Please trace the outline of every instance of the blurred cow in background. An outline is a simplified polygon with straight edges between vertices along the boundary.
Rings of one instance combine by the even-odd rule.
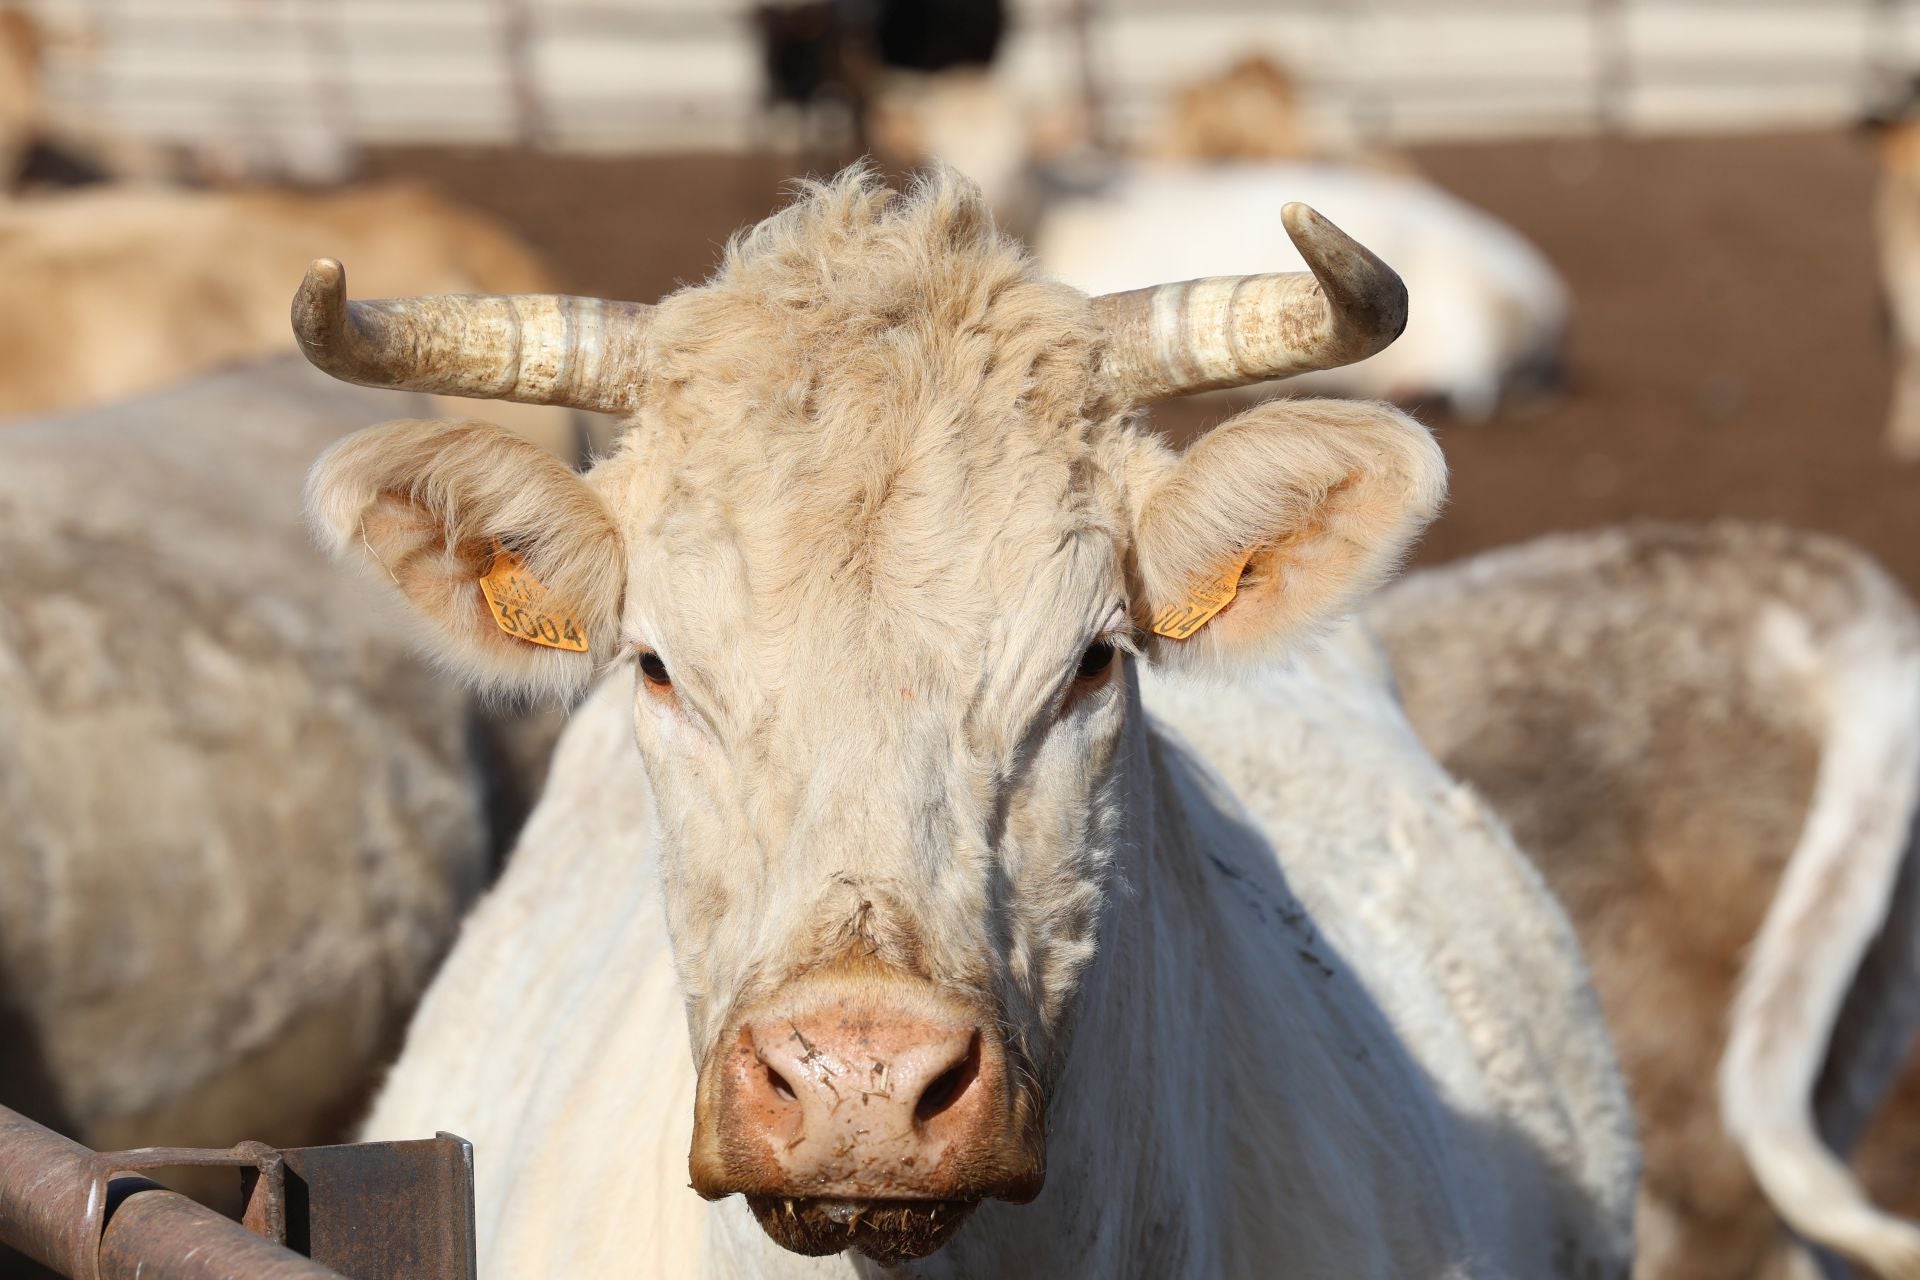
[[[1163,119],[1147,140],[1146,153],[1159,158],[1210,162],[1309,158],[1316,154],[1321,145],[1302,118],[1297,85],[1292,75],[1266,55],[1252,54],[1236,62],[1223,73],[1186,84],[1173,92]]]
[[[291,357],[204,378],[154,397],[0,430],[0,916],[0,1100],[100,1149],[155,1143],[221,1146],[249,1137],[284,1145],[326,1139],[346,1123],[536,789],[557,724],[490,713],[416,657],[405,623],[361,583],[342,579],[313,546],[302,516],[302,474],[315,449],[400,407],[431,411],[427,399],[340,387]]]
[[[413,185],[392,184],[335,193],[215,192],[143,186],[98,188],[0,204],[0,416],[107,402],[145,391],[213,366],[287,351],[285,281],[289,268],[297,278],[316,246],[362,246],[375,260],[381,288],[404,293],[414,282],[435,281],[452,290],[537,291],[551,283],[545,265],[501,225]]]
[[[1657,526],[1551,538],[1408,577],[1371,607],[1414,726],[1446,767],[1486,795],[1557,892],[1579,928],[1635,1096],[1645,1157],[1636,1276],[1649,1280],[1801,1275],[1781,1223],[1893,1280],[1920,1278],[1920,1229],[1875,1210],[1831,1150],[1848,1151],[1886,1095],[1920,1023],[1920,863],[1913,844],[1920,804],[1920,613],[1866,556],[1827,538],[1724,524],[1700,530]],[[1920,1209],[1912,1165],[1887,1190],[1909,1213]],[[1882,1126],[1920,1132],[1911,1096]]]
[[[0,1100],[95,1146],[313,1142],[341,1134],[473,895],[483,887],[543,774],[556,719],[505,715],[445,692],[394,617],[323,565],[301,520],[301,475],[314,450],[364,423],[405,412],[460,416],[463,402],[343,388],[274,353],[290,352],[286,288],[316,253],[352,252],[386,292],[552,290],[548,265],[502,225],[411,183],[331,191],[235,190],[108,184],[0,198],[0,416],[0,623]],[[39,30],[21,15],[0,13],[0,144],[27,176],[48,138],[37,92]],[[574,463],[585,451],[577,418],[558,409],[490,404],[484,412]]]
[[[1275,160],[1219,164],[1154,160],[1058,165],[1049,162],[1071,152],[1072,104],[1028,104],[991,73],[970,72],[896,84],[874,107],[874,140],[884,155],[903,164],[940,159],[977,181],[1003,223],[1027,238],[1048,273],[1091,293],[1122,291],[1164,281],[1230,274],[1250,261],[1274,270],[1300,269],[1278,216],[1289,200],[1312,204],[1393,262],[1407,283],[1411,302],[1407,331],[1395,345],[1367,361],[1310,375],[1289,385],[1305,393],[1446,403],[1463,418],[1485,419],[1509,389],[1554,385],[1570,306],[1568,291],[1556,271],[1523,236],[1484,212],[1391,164]]]
[[[1881,279],[1896,364],[1886,441],[1891,451],[1902,459],[1920,461],[1920,111],[1920,85],[1899,106],[1870,120],[1879,133],[1880,177],[1874,212],[1874,226],[1879,249]]]
[[[876,80],[896,72],[928,73],[987,66],[996,56],[1007,25],[1006,0],[772,0],[754,5],[750,14],[761,55],[766,110],[794,109],[810,115],[824,109],[847,114],[859,152],[867,149],[868,114]]]
[[[374,287],[402,295],[425,289],[543,292],[555,287],[548,264],[502,224],[419,185],[393,182],[341,190],[199,189],[153,182],[252,174],[259,167],[213,143],[194,154],[54,127],[41,95],[43,28],[24,10],[0,6],[0,181],[16,198],[0,198],[0,418],[106,404],[219,367],[287,351],[285,283],[318,253],[352,253],[379,277]],[[488,416],[572,460],[587,446],[585,421],[541,407],[489,406]],[[471,407],[444,403],[441,412],[464,413]],[[321,172],[339,168],[310,157]],[[79,184],[85,191],[45,190]]]
[[[1278,213],[1294,199],[1317,207],[1395,264],[1409,285],[1407,330],[1391,348],[1351,366],[1309,374],[1290,382],[1289,390],[1411,402],[1444,401],[1458,416],[1479,420],[1491,415],[1508,389],[1554,384],[1570,306],[1568,292],[1557,273],[1525,238],[1478,209],[1419,179],[1359,168],[1279,163],[1214,167],[1143,165],[1116,175],[1100,190],[1060,197],[1049,205],[1033,240],[1044,269],[1079,288],[1098,293],[1145,287],[1156,280],[1231,275],[1231,263],[1256,262],[1275,271],[1300,269]]]
[[[184,150],[80,128],[70,121],[56,120],[44,96],[44,62],[49,33],[28,10],[15,6],[0,6],[0,195],[37,189],[89,185],[119,178],[163,179],[183,176],[191,168]]]
[[[288,351],[286,288],[316,253],[350,252],[363,257],[378,292],[404,294],[426,289],[520,293],[552,290],[547,264],[502,225],[414,184],[389,183],[335,192],[214,191],[109,186],[0,203],[0,417],[101,404],[155,389],[205,370]],[[487,406],[486,415],[572,460],[582,449],[579,421],[561,411],[532,406]],[[459,417],[462,407],[442,405],[440,410]]]
[[[0,7],[0,185],[11,187],[22,172],[42,126],[40,87],[40,32],[30,16],[18,8]]]
[[[121,181],[180,182],[215,184],[262,182],[336,183],[347,178],[357,157],[356,147],[340,130],[307,114],[267,112],[210,124],[194,142],[162,142],[130,135],[87,113],[64,113],[51,109],[44,92],[47,49],[64,47],[72,64],[97,65],[106,55],[102,47],[102,30],[112,22],[68,7],[44,25],[29,9],[0,5],[0,193]]]
[[[1272,57],[1256,52],[1240,59],[1221,72],[1191,81],[1174,90],[1159,123],[1149,132],[1141,153],[1156,160],[1219,163],[1316,160],[1411,175],[1416,171],[1410,159],[1397,152],[1365,147],[1329,115],[1310,116],[1303,103],[1296,78]]]
[[[1030,240],[1043,221],[1050,199],[1073,181],[1089,161],[1090,122],[1081,104],[1064,97],[1034,102],[1012,91],[992,70],[971,68],[931,75],[901,74],[890,76],[867,108],[868,131],[875,154],[900,167],[939,161],[963,173],[980,187],[1001,226]],[[1095,181],[1107,166],[1102,160],[1094,165]]]

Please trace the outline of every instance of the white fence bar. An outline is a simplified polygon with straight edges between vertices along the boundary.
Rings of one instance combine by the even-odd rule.
[[[1268,53],[1299,76],[1306,110],[1387,141],[1613,130],[1654,132],[1833,125],[1852,118],[1920,67],[1920,0],[1010,0],[1016,22],[1003,51],[1003,74],[1038,98],[1079,92],[1072,13],[1083,3],[1094,13],[1091,44],[1107,135],[1124,140],[1149,127],[1167,91],[1254,49]],[[529,142],[562,148],[655,150],[747,146],[761,96],[757,55],[748,35],[749,0],[26,0],[49,32],[48,92],[56,117],[159,142],[237,145],[265,153],[281,130],[330,131],[338,142]]]

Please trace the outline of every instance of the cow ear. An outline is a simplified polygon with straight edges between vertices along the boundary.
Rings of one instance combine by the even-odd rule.
[[[571,696],[617,648],[624,570],[619,529],[599,494],[555,456],[500,427],[473,421],[399,421],[361,431],[335,445],[315,465],[308,483],[308,511],[323,543],[338,557],[362,562],[376,581],[395,586],[425,625],[430,648],[478,687],[504,692]]]
[[[1254,408],[1215,429],[1150,479],[1136,517],[1137,611],[1152,660],[1229,669],[1276,655],[1315,629],[1335,621],[1391,572],[1440,507],[1445,493],[1445,461],[1428,432],[1411,418],[1382,404],[1280,399]]]

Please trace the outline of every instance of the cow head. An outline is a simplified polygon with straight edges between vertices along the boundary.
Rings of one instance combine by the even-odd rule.
[[[630,417],[618,450],[583,477],[504,432],[476,422],[394,422],[343,441],[314,470],[311,505],[326,539],[406,594],[448,660],[487,687],[571,693],[613,665],[632,669],[636,737],[652,796],[667,915],[699,1071],[692,1176],[701,1195],[746,1194],[774,1239],[806,1254],[856,1248],[883,1261],[930,1253],[982,1198],[1031,1199],[1044,1177],[1044,1120],[1129,838],[1127,772],[1141,717],[1135,661],[1234,663],[1274,651],[1379,578],[1438,505],[1443,467],[1424,429],[1380,405],[1277,401],[1242,415],[1179,456],[1143,429],[1137,405],[1192,390],[1258,381],[1369,355],[1397,333],[1405,296],[1392,272],[1303,206],[1285,215],[1315,274],[1205,281],[1095,299],[1038,277],[963,179],[940,173],[903,197],[858,171],[818,187],[732,244],[715,279],[650,307],[561,298],[447,298],[347,304],[338,264],[316,264],[295,304],[296,329],[314,362],[353,381],[570,404]],[[481,582],[503,553],[519,559],[580,652],[504,632]]]

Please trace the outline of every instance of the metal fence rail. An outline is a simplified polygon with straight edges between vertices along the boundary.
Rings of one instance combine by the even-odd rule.
[[[1057,93],[1073,81],[1086,17],[1091,65],[1101,85],[1102,131],[1122,140],[1148,128],[1168,87],[1213,72],[1237,53],[1264,51],[1298,73],[1308,113],[1378,141],[1592,131],[1634,132],[1821,125],[1848,119],[1920,66],[1920,0],[1008,0],[1015,21],[1001,55],[1001,71],[1027,94]],[[50,32],[48,89],[57,116],[79,125],[171,143],[232,145],[277,154],[381,142],[522,142],[566,150],[611,151],[745,147],[761,136],[759,60],[748,34],[750,0],[405,0],[12,0],[27,3]]]
[[[341,1280],[338,1273],[280,1246],[187,1198],[140,1177],[108,1177],[98,1154],[6,1108],[0,1108],[0,1238],[36,1261],[74,1280],[222,1280],[239,1275],[263,1280]]]
[[[227,1151],[163,1148],[100,1154],[0,1106],[0,1241],[72,1280],[388,1280],[472,1280],[475,1274],[471,1147],[446,1133],[430,1140],[285,1149],[245,1142]],[[242,1179],[247,1203],[244,1225],[136,1174],[145,1168],[232,1167]]]

